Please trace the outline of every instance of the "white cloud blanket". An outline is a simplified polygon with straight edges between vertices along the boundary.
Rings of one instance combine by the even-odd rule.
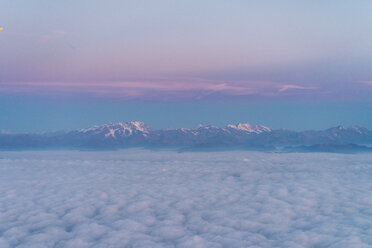
[[[155,247],[317,247],[372,247],[372,155],[312,154],[275,154],[254,152],[178,153],[167,151],[149,151],[133,149],[113,152],[83,152],[69,151],[47,152],[0,152],[0,247]]]

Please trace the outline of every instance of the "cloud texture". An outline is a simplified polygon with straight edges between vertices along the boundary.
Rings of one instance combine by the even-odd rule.
[[[0,247],[338,247],[370,247],[372,243],[372,201],[370,195],[372,189],[371,170],[372,155],[308,154],[269,154],[253,152],[188,153],[181,154],[165,151],[157,152],[137,150],[111,152],[0,152]]]

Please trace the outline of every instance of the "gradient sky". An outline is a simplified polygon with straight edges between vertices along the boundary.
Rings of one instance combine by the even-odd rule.
[[[277,128],[318,129],[340,124],[357,124],[372,127],[372,1],[252,1],[234,0],[230,1],[208,0],[168,1],[70,0],[59,1],[41,0],[2,0],[0,6],[0,26],[5,28],[0,34],[0,129],[18,132],[70,129],[117,121],[142,120],[157,128],[168,127],[193,127],[199,124],[211,124],[222,125],[239,121],[265,124]]]

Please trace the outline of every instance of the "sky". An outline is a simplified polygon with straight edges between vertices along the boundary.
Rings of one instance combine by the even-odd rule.
[[[321,129],[340,124],[348,125],[357,124],[372,128],[372,18],[372,1],[254,1],[232,0],[179,1],[163,0],[156,1],[82,0],[78,1],[18,0],[2,0],[0,7],[0,48],[0,129],[15,132],[35,132],[79,128],[111,122],[138,120],[143,121],[156,128],[175,127],[194,127],[200,124],[225,125],[229,123],[248,122],[267,125],[275,128],[304,129]]]

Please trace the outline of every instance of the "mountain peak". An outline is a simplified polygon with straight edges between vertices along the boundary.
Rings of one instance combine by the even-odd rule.
[[[368,132],[368,129],[364,127],[356,125],[352,125],[354,126],[350,126],[349,129],[351,129],[361,133]]]
[[[118,136],[130,136],[134,134],[141,134],[145,136],[149,133],[152,129],[144,124],[143,122],[137,121],[132,121],[128,122],[122,123],[123,122],[106,124],[101,126],[94,126],[90,128],[84,129],[79,130],[79,132],[92,134],[99,135],[103,135],[106,137],[110,137],[115,138]]]
[[[199,130],[200,129],[208,129],[206,130],[211,129],[217,129],[219,128],[213,125],[200,125],[202,124],[198,125],[197,129]]]
[[[351,127],[346,127],[342,125],[338,125],[340,126],[333,127],[326,130],[331,131],[355,131],[360,133],[367,132],[368,132],[368,129],[364,127],[356,125],[350,126]]]
[[[271,132],[272,130],[271,128],[261,125],[255,125],[248,123],[238,123],[238,125],[233,125],[231,124],[227,126],[227,128],[242,131],[253,133]]]
[[[129,127],[132,129],[143,132],[148,132],[152,129],[145,124],[145,123],[138,121],[129,121],[131,122],[119,123],[117,124],[124,128]]]
[[[139,121],[133,121],[122,123],[112,123],[74,131],[30,134],[19,134],[7,135],[0,131],[0,148],[32,147],[95,147],[99,148],[112,147],[120,148],[124,147],[151,146],[151,147],[188,146],[219,147],[252,147],[271,146],[276,147],[296,145],[337,144],[372,144],[372,132],[366,128],[358,126],[352,126],[347,128],[340,126],[318,131],[311,130],[307,131],[298,131],[274,130],[262,125],[256,125],[248,123],[239,123],[235,125],[229,125],[223,128],[209,125],[207,126],[200,126],[194,129],[181,128],[177,129],[154,130]]]
[[[346,126],[340,125],[336,127],[338,130],[345,130],[348,128],[344,127]]]

